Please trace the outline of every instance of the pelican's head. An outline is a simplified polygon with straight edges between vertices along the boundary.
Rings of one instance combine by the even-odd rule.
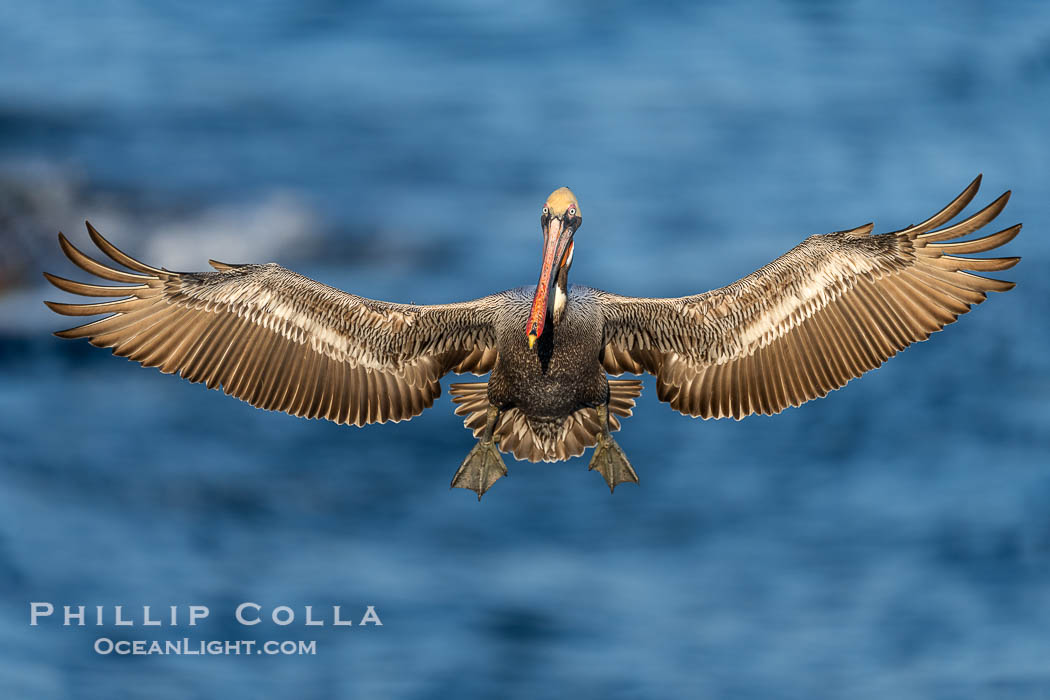
[[[582,222],[579,204],[573,192],[566,187],[561,187],[553,192],[546,200],[541,213],[541,223],[544,239],[544,249],[543,262],[529,318],[526,326],[529,348],[533,347],[538,337],[542,336],[549,304],[553,301],[551,291],[561,272],[571,266],[574,234]]]

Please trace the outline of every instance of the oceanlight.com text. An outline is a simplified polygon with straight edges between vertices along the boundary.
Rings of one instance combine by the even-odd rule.
[[[256,640],[193,640],[186,638],[175,640],[115,640],[105,637],[99,637],[94,644],[94,651],[101,655],[178,655],[185,656],[228,655],[316,655],[316,640],[269,640],[260,642]]]

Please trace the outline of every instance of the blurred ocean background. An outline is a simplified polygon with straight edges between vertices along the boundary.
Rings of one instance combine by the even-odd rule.
[[[1037,698],[1050,697],[1050,304],[1048,192],[1050,158],[1050,3],[774,1],[732,4],[332,2],[92,3],[68,1],[0,5],[0,695],[6,698],[483,698],[488,697]],[[84,218],[132,255],[174,269],[204,269],[207,260],[274,261],[363,296],[422,303],[467,299],[535,281],[540,257],[539,208],[551,189],[570,184],[586,213],[571,279],[629,295],[675,296],[721,286],[765,264],[807,236],[874,221],[881,232],[921,220],[950,200],[979,172],[985,173],[979,207],[1009,187],[1015,196],[997,223],[1027,225],[1004,253],[1026,258],[1003,276],[1019,286],[830,397],[770,418],[703,422],[682,417],[658,402],[651,382],[618,438],[642,478],[611,495],[583,457],[563,464],[516,464],[482,501],[447,484],[473,442],[446,397],[412,423],[355,429],[267,413],[49,333],[72,324],[40,304],[64,296],[44,284],[40,271],[85,279],[58,254],[57,230],[85,244]],[[29,600],[76,605],[209,605],[210,619],[199,628],[29,627]],[[115,657],[94,654],[94,639],[178,639],[317,639],[317,656]],[[382,628],[239,627],[231,610],[241,601],[319,610],[378,608]]]

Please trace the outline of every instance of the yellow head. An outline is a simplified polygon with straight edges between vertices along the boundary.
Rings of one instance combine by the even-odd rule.
[[[567,187],[562,187],[552,192],[547,199],[544,208],[544,215],[549,215],[557,217],[561,217],[576,218],[581,216],[578,202],[573,192]]]

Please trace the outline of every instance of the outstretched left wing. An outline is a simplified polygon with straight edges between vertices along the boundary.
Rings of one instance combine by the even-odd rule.
[[[88,224],[89,234],[99,249],[124,269],[102,264],[76,249],[62,234],[59,238],[63,251],[79,267],[105,280],[131,286],[84,284],[45,273],[45,277],[59,289],[84,296],[124,298],[92,304],[45,303],[57,313],[72,316],[108,315],[104,318],[55,334],[64,338],[87,338],[96,346],[113,348],[113,353],[222,391],[264,409],[358,425],[411,418],[430,406],[440,393],[439,378],[449,371],[483,373],[490,370],[497,356],[493,324],[500,295],[454,304],[423,306],[390,303],[363,298],[327,286],[274,264],[233,265],[211,262],[218,271],[187,273],[149,266],[120,251]]]
[[[1007,204],[1009,191],[969,218],[941,229],[969,203],[979,188],[980,175],[953,202],[925,222],[891,233],[871,236],[872,225],[808,238],[793,250],[750,275],[726,287],[698,295],[671,299],[629,298],[602,292],[606,339],[602,363],[610,374],[649,372],[657,376],[658,398],[690,416],[742,418],[753,413],[772,414],[826,394],[879,365],[912,343],[923,340],[984,300],[988,291],[1009,291],[1015,284],[965,272],[1007,270],[1020,258],[967,258],[955,254],[985,252],[1009,242],[1020,231],[1020,224],[981,238],[953,243],[943,242],[970,234],[993,220]]]

